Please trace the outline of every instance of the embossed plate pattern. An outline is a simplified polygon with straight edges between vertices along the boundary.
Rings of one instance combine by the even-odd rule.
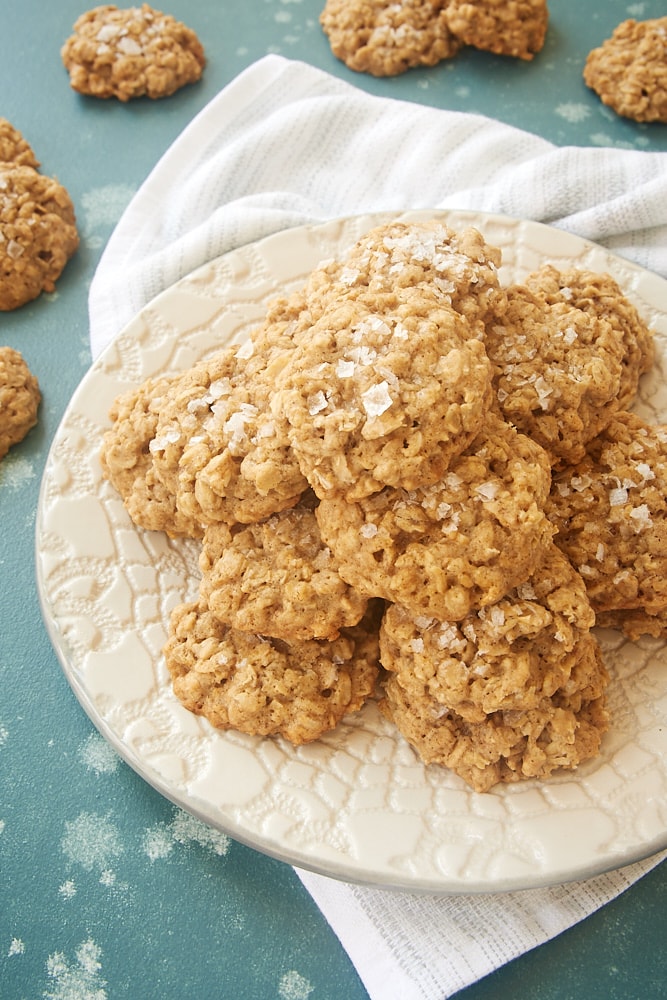
[[[215,259],[158,296],[124,330],[91,369],[75,393],[55,437],[42,481],[36,535],[38,584],[45,622],[70,684],[92,721],[137,772],[169,799],[242,842],[297,866],[356,882],[415,891],[462,893],[537,887],[581,878],[643,858],[667,846],[667,665],[664,643],[650,638],[631,644],[612,631],[600,635],[613,679],[609,695],[614,721],[598,759],[546,782],[528,781],[477,795],[446,769],[425,766],[372,704],[318,742],[297,749],[283,741],[220,732],[182,708],[172,694],[161,652],[172,605],[197,595],[197,544],[135,529],[113,489],[101,477],[99,450],[111,403],[120,392],[159,372],[184,369],[220,344],[243,339],[275,295],[299,286],[318,262],[343,251],[372,226],[397,215],[393,213],[351,218],[283,232]],[[643,383],[637,409],[652,422],[666,419],[667,389],[664,370],[667,329],[667,281],[578,238],[540,224],[466,212],[411,212],[399,217],[410,220],[440,216],[455,229],[472,223],[503,252],[503,281],[517,280],[545,261],[611,272],[657,333],[658,363]]]

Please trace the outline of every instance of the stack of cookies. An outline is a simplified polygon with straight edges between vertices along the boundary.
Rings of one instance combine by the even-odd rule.
[[[297,745],[315,739],[373,696],[426,763],[448,766],[479,792],[498,782],[548,776],[596,755],[608,721],[604,695],[608,678],[594,632],[598,586],[584,566],[615,573],[631,552],[655,551],[652,539],[639,534],[664,529],[665,434],[625,412],[654,354],[651,333],[610,276],[545,267],[518,286],[502,287],[499,278],[500,253],[473,228],[456,233],[438,221],[409,224],[395,222],[373,229],[343,257],[318,266],[301,289],[274,302],[245,344],[227,346],[180,374],[153,378],[116,400],[102,450],[103,469],[138,526],[201,541],[199,597],[172,612],[165,654],[175,693],[185,706],[219,726],[259,735],[281,735]],[[598,507],[590,503],[582,520],[605,517],[597,469],[612,461],[607,439],[635,441],[636,472],[622,471],[626,503],[610,494],[625,531],[609,531],[591,554],[586,530],[567,532],[589,494],[581,483],[595,482]],[[666,598],[645,580],[634,588],[652,599],[640,607],[604,608],[605,624],[657,634],[667,624]],[[641,577],[646,558],[626,571]],[[616,536],[628,542],[615,552]]]

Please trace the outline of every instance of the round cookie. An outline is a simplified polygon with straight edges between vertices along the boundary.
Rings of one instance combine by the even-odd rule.
[[[608,39],[588,54],[583,73],[584,81],[600,98],[603,103],[611,108],[619,115],[640,122],[667,122],[667,16],[641,21],[629,19],[619,24]]]
[[[547,30],[549,17],[546,0],[515,0],[509,3],[505,0],[479,0],[472,2],[465,0],[448,0],[445,6],[445,18],[451,32],[464,44],[498,54],[530,60],[543,48]]]
[[[364,621],[331,642],[314,640],[292,643],[231,629],[214,616],[202,601],[176,606],[171,616],[168,637],[164,652],[176,697],[192,712],[205,716],[214,727],[263,736],[280,734],[295,745],[307,743],[336,727],[346,714],[358,711],[374,693],[378,670],[378,637],[374,623]]]
[[[559,691],[567,697],[582,691],[586,670],[592,670],[597,685],[598,659],[590,631],[596,621],[582,580],[554,544],[541,565],[527,582],[514,589],[495,603],[470,613],[458,623],[413,615],[397,603],[386,609],[380,632],[381,663],[385,669],[397,675],[409,701],[426,698],[471,723],[479,723],[494,712],[534,710]]]
[[[62,61],[69,74],[71,88],[80,93],[100,98],[114,97],[123,102],[143,96],[155,99],[169,96],[182,87],[200,79],[205,63],[204,50],[195,32],[171,16],[154,9],[145,3],[139,7],[121,8],[109,4],[99,6],[82,14],[75,22],[72,34],[61,47]]]
[[[37,378],[31,372],[21,353],[7,346],[0,348],[0,461],[4,458],[11,447],[21,441],[37,422],[37,416],[41,395]]]
[[[319,22],[329,40],[333,54],[352,70],[382,77],[398,75],[415,66],[431,66],[456,54],[462,43],[450,32],[445,15],[446,4],[439,0],[400,0],[394,4],[383,0],[326,0]]]
[[[211,526],[205,532],[200,560],[202,575],[200,591],[213,614],[232,628],[294,642],[312,639],[336,639],[343,628],[357,624],[364,615],[368,601],[353,591],[340,577],[332,553],[322,542],[313,507],[303,501],[294,508],[275,514],[266,520],[235,531],[230,540],[227,526]]]
[[[554,540],[582,577],[599,624],[619,628],[633,640],[646,633],[658,637],[667,636],[667,427],[648,424],[635,414],[624,412],[616,415],[601,435],[589,444],[587,455],[581,462],[556,474],[546,509],[558,532]]]
[[[73,205],[65,188],[55,180],[41,174],[31,166],[0,164],[0,311],[12,310],[35,298],[43,291],[52,292],[68,260],[76,250],[79,242]]]
[[[322,537],[338,559],[340,575],[360,593],[405,605],[412,613],[456,621],[484,605],[494,603],[514,587],[526,581],[547,554],[554,529],[542,511],[550,486],[550,463],[544,450],[490,411],[485,419],[486,427],[463,454],[456,458],[441,481],[430,487],[411,491],[389,488],[353,503],[341,497],[321,501],[316,511]]]
[[[157,475],[150,447],[155,435],[160,411],[173,385],[174,377],[147,378],[140,386],[121,395],[115,400],[110,412],[112,426],[104,435],[100,457],[104,476],[116,488],[134,524],[149,530],[161,530],[173,537],[180,536],[201,537],[203,530],[197,522],[183,514],[177,506],[176,498]]]
[[[582,667],[586,676],[597,675],[598,685],[590,699],[583,698],[577,693],[571,696],[558,693],[535,708],[524,711],[502,711],[490,713],[482,722],[470,723],[453,711],[426,696],[414,698],[408,696],[397,675],[390,675],[384,686],[385,696],[380,704],[382,710],[415,749],[424,763],[444,766],[452,770],[477,792],[486,792],[499,782],[510,783],[532,778],[545,780],[560,768],[571,769],[598,755],[602,736],[609,726],[609,719],[604,698],[606,676],[597,644],[588,642],[588,651],[597,663],[592,664],[589,657],[582,657]]]
[[[39,164],[31,147],[21,134],[7,119],[0,117],[0,163],[9,163],[20,166],[27,166],[37,169]]]
[[[583,457],[587,442],[601,432],[614,414],[634,398],[640,375],[649,368],[653,356],[651,333],[611,277],[581,270],[559,272],[549,264],[507,290],[507,309],[497,322],[488,325],[485,344],[495,369],[494,382],[498,401],[505,418],[546,448],[555,466],[573,464]]]

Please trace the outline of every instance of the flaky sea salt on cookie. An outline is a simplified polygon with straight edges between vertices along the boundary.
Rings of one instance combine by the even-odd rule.
[[[462,44],[450,31],[445,16],[446,1],[442,0],[399,0],[393,3],[386,0],[326,0],[320,19],[321,26],[328,37],[333,54],[351,69],[380,77],[398,75],[415,66],[431,66],[456,54]]]
[[[485,419],[485,428],[462,454],[453,460],[443,479],[433,486],[412,490],[388,488],[355,502],[339,497],[322,501],[316,511],[322,537],[337,558],[341,575],[360,593],[405,605],[412,613],[453,620],[463,619],[470,611],[500,599],[510,589],[526,581],[542,561],[551,544],[553,529],[543,510],[550,486],[550,464],[543,449],[490,412]]]
[[[263,521],[235,531],[230,539],[227,526],[211,526],[205,532],[200,560],[202,575],[200,592],[215,615],[233,628],[294,642],[312,639],[336,639],[343,628],[357,624],[364,615],[368,601],[356,593],[340,578],[332,552],[323,544],[313,507],[303,502],[294,508],[278,513]]]
[[[0,347],[0,460],[2,460],[12,446],[20,442],[37,422],[37,416],[41,395],[37,378],[33,375],[20,352],[8,347]]]
[[[74,210],[69,194],[59,182],[40,173],[34,167],[0,163],[0,310],[7,311],[17,308],[34,299],[43,292],[52,292],[67,262],[77,249],[79,242]]]
[[[603,103],[620,115],[641,122],[667,122],[667,16],[641,21],[628,19],[617,26],[611,37],[588,54],[583,73],[585,84],[598,94]]]
[[[549,18],[546,0],[474,0],[449,0],[445,5],[445,18],[451,32],[464,44],[497,54],[529,60],[544,47]]]
[[[99,6],[81,15],[74,24],[73,33],[62,46],[61,57],[69,74],[71,87],[80,93],[100,98],[114,97],[124,102],[137,97],[162,98],[199,79],[205,64],[204,50],[195,32],[169,15],[144,5],[120,9],[114,5]]]
[[[633,640],[646,633],[658,637],[667,634],[667,427],[648,424],[634,413],[618,413],[600,436],[590,443],[585,459],[555,475],[546,511],[557,528],[556,543],[568,557],[583,579],[600,624],[620,629]]]
[[[346,714],[358,711],[373,694],[379,669],[377,626],[373,620],[364,621],[332,641],[308,641],[292,643],[231,629],[210,612],[204,600],[177,606],[171,615],[165,657],[176,697],[192,712],[206,717],[213,726],[259,736],[281,735],[296,745],[308,743],[336,727]]]

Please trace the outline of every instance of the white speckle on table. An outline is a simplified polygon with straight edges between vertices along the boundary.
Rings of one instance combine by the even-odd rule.
[[[4,746],[7,742],[9,738],[9,731],[4,725],[0,723],[0,748]]]
[[[278,994],[281,1000],[306,1000],[313,991],[313,988],[307,979],[302,976],[296,971],[292,970],[284,974],[279,981]]]
[[[31,462],[24,457],[12,455],[11,452],[3,461],[2,469],[0,471],[0,484],[5,488],[16,491],[36,477],[36,472]]]
[[[108,774],[116,771],[120,762],[119,756],[107,741],[97,733],[92,733],[88,738],[79,748],[79,756],[88,769],[94,771],[98,774]]]
[[[21,955],[25,953],[25,944],[21,939],[17,938],[12,938],[7,954],[8,957],[16,956],[17,955]]]
[[[5,826],[5,821],[1,819],[0,820],[0,835],[4,832]]]
[[[102,872],[110,869],[110,861],[123,853],[123,847],[118,829],[107,816],[83,812],[75,820],[66,823],[66,831],[61,843],[62,852],[72,861],[80,865],[87,871],[97,869]]]
[[[84,216],[82,231],[86,244],[92,248],[103,245],[105,239],[104,234],[97,231],[107,229],[117,223],[134,194],[136,189],[126,184],[111,184],[92,189],[82,195],[81,200]]]
[[[65,955],[59,952],[52,953],[47,960],[47,973],[53,984],[41,995],[48,1000],[106,1000],[108,995],[105,988],[107,984],[101,977],[101,949],[91,938],[81,944],[75,954],[75,961],[69,961]]]
[[[227,835],[210,827],[195,817],[182,810],[177,809],[171,823],[158,825],[147,830],[144,837],[143,845],[146,855],[153,861],[167,857],[177,844],[184,845],[195,844],[219,856],[225,856],[228,852],[231,842]]]
[[[627,12],[630,17],[641,18],[645,11],[646,3],[634,3],[627,6]]]
[[[555,113],[570,123],[575,124],[584,121],[591,113],[590,109],[583,103],[570,102],[557,105],[555,109]]]
[[[282,23],[282,24],[291,22],[292,18],[291,12],[287,11],[277,11],[274,16],[274,20],[278,23]]]
[[[61,897],[66,900],[72,899],[76,895],[77,889],[74,880],[68,879],[60,886],[58,891]]]

